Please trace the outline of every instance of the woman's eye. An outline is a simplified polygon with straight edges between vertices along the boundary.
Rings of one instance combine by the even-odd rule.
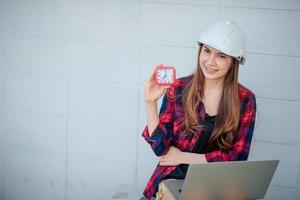
[[[224,55],[219,55],[220,58],[225,59],[227,57]]]
[[[209,53],[209,49],[204,49],[204,52]]]

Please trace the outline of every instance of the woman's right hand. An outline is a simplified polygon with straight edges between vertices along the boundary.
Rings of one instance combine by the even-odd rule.
[[[170,88],[170,86],[162,86],[157,83],[155,74],[155,70],[154,70],[151,76],[147,82],[145,86],[145,99],[146,103],[156,103],[161,96],[163,96],[164,92],[167,88]]]

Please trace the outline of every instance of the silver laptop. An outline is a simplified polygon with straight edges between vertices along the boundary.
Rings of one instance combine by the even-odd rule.
[[[164,182],[166,186],[173,195],[175,199],[186,200],[234,200],[257,199],[264,198],[264,197],[280,160],[264,160],[262,161],[245,161],[225,162],[201,164],[194,164],[189,166],[185,180],[165,180]]]

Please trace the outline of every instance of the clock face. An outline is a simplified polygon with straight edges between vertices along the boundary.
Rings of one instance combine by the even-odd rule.
[[[173,67],[168,67],[164,66],[166,67],[158,67],[156,71],[156,77],[158,84],[163,85],[172,85],[175,81],[176,77],[175,79],[175,68]]]

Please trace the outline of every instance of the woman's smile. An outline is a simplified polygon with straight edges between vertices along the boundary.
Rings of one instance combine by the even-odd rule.
[[[217,72],[218,70],[205,66],[203,67],[205,67],[205,71],[209,74],[213,74]]]

